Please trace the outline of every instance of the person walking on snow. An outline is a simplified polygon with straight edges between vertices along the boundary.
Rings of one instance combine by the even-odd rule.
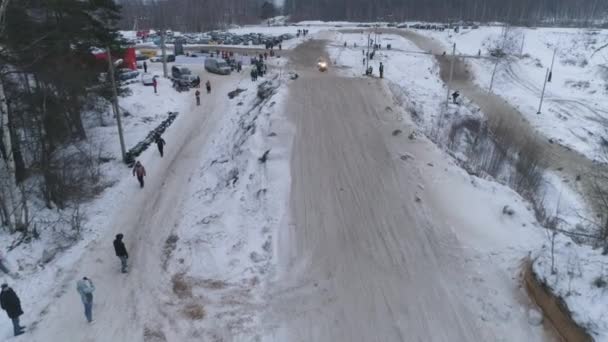
[[[146,172],[144,167],[143,166],[140,162],[141,161],[137,161],[134,167],[132,172],[134,176],[137,176],[137,178],[140,184],[140,187],[143,188],[144,186],[144,177],[146,176]]]
[[[384,70],[384,66],[382,62],[380,62],[379,69],[380,78],[383,78]]]
[[[157,81],[155,77],[153,79],[153,83],[154,93],[157,94]]]
[[[123,273],[127,273],[127,266],[128,254],[125,246],[122,240],[123,238],[123,234],[117,234],[115,239],[113,243],[116,255],[118,256],[121,262],[121,272]]]
[[[164,147],[166,144],[166,143],[163,138],[159,135],[157,135],[155,139],[155,142],[159,151],[161,157],[163,157],[164,153]]]
[[[197,106],[200,106],[200,91],[198,90],[197,89],[195,93],[196,101]]]
[[[93,297],[93,294],[95,287],[91,280],[87,277],[83,277],[82,279],[77,282],[77,290],[81,297],[82,302],[84,306],[84,311],[85,317],[90,324],[93,320],[92,315]]]
[[[458,91],[454,91],[456,92],[452,93],[453,103],[456,104],[457,99],[460,95]]]
[[[211,84],[209,80],[206,83],[206,89],[208,94],[210,94],[211,90]]]
[[[257,72],[255,67],[253,68],[252,68],[250,73],[251,77],[251,79],[254,83],[257,79]]]
[[[147,73],[147,62],[145,61],[144,60],[143,65],[144,73]]]
[[[12,320],[14,331],[14,336],[23,335],[25,327],[20,325],[19,318],[23,313],[21,306],[20,299],[13,290],[13,289],[8,286],[9,285],[5,283],[1,285],[0,300],[0,305],[3,310],[5,310],[8,316]]]

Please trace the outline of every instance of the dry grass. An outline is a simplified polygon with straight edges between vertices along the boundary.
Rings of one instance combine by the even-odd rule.
[[[150,327],[145,327],[144,330],[143,334],[143,338],[144,342],[166,342],[167,340],[165,335],[162,331],[149,328]]]
[[[179,238],[176,234],[172,234],[166,239],[163,252],[163,269],[165,269],[166,270],[169,259],[170,260],[172,253],[175,249],[177,245]]]
[[[182,311],[186,317],[192,320],[201,320],[205,318],[206,314],[205,310],[204,310],[203,306],[197,303],[191,303],[186,305]]]
[[[173,291],[180,299],[191,298],[192,296],[192,286],[185,277],[185,273],[177,273],[172,277]]]

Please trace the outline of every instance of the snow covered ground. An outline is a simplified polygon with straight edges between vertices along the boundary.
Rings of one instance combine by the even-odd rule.
[[[37,209],[32,211],[41,238],[20,245],[5,254],[10,269],[19,272],[20,279],[5,279],[15,290],[21,298],[24,310],[23,323],[34,329],[46,318],[46,324],[55,319],[46,317],[56,306],[55,301],[62,297],[74,295],[74,278],[82,275],[78,270],[78,266],[100,239],[106,240],[107,249],[112,249],[107,232],[121,227],[112,227],[113,219],[122,211],[128,210],[134,194],[138,189],[129,169],[121,161],[116,126],[108,108],[105,113],[93,114],[87,122],[90,148],[108,161],[100,165],[103,183],[111,186],[91,201],[82,204],[78,209],[84,220],[78,233],[71,231],[69,222],[56,211],[43,208],[42,203],[31,203]],[[195,108],[193,91],[180,93],[171,88],[171,81],[159,77],[158,94],[154,94],[152,86],[143,86],[138,79],[128,86],[132,94],[118,100],[121,110],[128,113],[122,121],[127,150],[143,139],[153,129],[167,117],[169,111],[179,111],[178,118],[166,133],[167,153],[176,147],[171,147],[176,139],[171,137],[181,134],[172,126],[182,126],[193,119],[192,115],[204,115],[205,98],[202,107]],[[147,168],[149,177],[154,177],[155,163],[150,161],[157,152],[152,145],[140,158]],[[10,337],[9,320],[0,320],[0,335],[4,340]],[[0,241],[2,250],[6,251],[15,241],[13,237],[4,235]],[[149,72],[162,76],[161,64],[150,64]],[[200,66],[192,66],[194,71],[201,74],[203,82],[208,78]],[[100,276],[89,270],[88,275],[95,280]],[[226,85],[221,89],[231,89],[239,84]],[[251,86],[248,94],[255,94],[255,87]],[[232,101],[232,108],[237,108],[237,99]],[[63,215],[72,215],[71,210],[67,210]],[[219,97],[229,101],[225,93]],[[72,311],[80,313],[80,306]],[[32,340],[30,335],[21,339]],[[210,76],[218,81],[217,76]]]
[[[78,242],[45,264],[38,262],[54,240],[52,228],[41,230],[42,239],[22,244],[7,255],[11,267],[21,269],[22,280],[8,280],[21,297],[25,311],[24,322],[34,330],[16,341],[61,341],[79,336],[102,342],[107,336],[120,336],[120,330],[145,329],[146,337],[169,341],[193,340],[274,341],[276,325],[261,320],[268,308],[267,283],[275,278],[279,232],[290,223],[291,145],[295,132],[286,103],[290,81],[285,72],[291,70],[285,58],[273,60],[267,89],[273,89],[274,95],[262,101],[257,97],[258,85],[247,79],[248,71],[224,81],[209,75],[221,90],[245,89],[237,98],[214,101],[214,113],[205,112],[205,96],[202,107],[195,107],[193,93],[175,93],[168,80],[159,79],[159,95],[139,83],[131,85],[132,95],[120,100],[120,107],[132,114],[123,120],[126,144],[131,147],[167,116],[168,110],[181,112],[166,137],[168,149],[192,130],[191,123],[205,123],[200,132],[206,136],[198,151],[188,144],[185,151],[170,151],[188,158],[186,170],[174,171],[167,161],[158,161],[154,148],[141,156],[149,172],[187,177],[176,182],[181,192],[174,194],[162,179],[153,182],[167,193],[155,196],[149,206],[120,160],[115,123],[110,116],[90,122],[91,145],[102,148],[103,155],[111,158],[101,169],[111,187],[81,208],[86,217]],[[556,242],[558,273],[551,275],[547,245],[551,241],[535,219],[532,206],[512,190],[496,182],[471,176],[461,169],[454,158],[424,137],[442,133],[441,127],[461,118],[484,116],[474,104],[465,99],[461,106],[449,105],[449,119],[441,116],[447,94],[432,56],[425,55],[409,41],[397,35],[382,35],[382,42],[392,44],[392,50],[381,50],[371,64],[377,76],[379,61],[384,62],[386,83],[382,89],[392,101],[386,104],[386,116],[376,118],[379,130],[388,132],[386,143],[395,163],[420,181],[411,195],[433,210],[432,217],[439,227],[447,229],[456,241],[442,241],[468,271],[462,293],[478,327],[494,341],[542,341],[547,337],[543,328],[531,323],[529,308],[533,308],[520,284],[521,261],[530,254],[539,256],[534,269],[575,311],[575,319],[601,340],[608,338],[604,310],[605,305],[603,255],[558,237]],[[597,35],[584,31],[553,29],[525,30],[528,58],[516,59],[497,74],[494,90],[519,107],[542,133],[591,156],[601,143],[600,136],[604,133],[605,81],[597,81],[604,52],[597,52],[593,58],[581,48],[593,37],[604,40],[605,31]],[[137,252],[152,259],[138,264],[160,274],[137,275],[137,279],[120,283],[127,291],[140,292],[136,280],[157,283],[144,285],[141,290],[146,301],[154,297],[163,307],[135,319],[130,329],[118,317],[111,319],[113,308],[130,313],[150,307],[147,302],[129,301],[135,308],[122,307],[115,299],[105,299],[117,286],[110,275],[99,276],[99,308],[95,327],[86,327],[73,282],[85,272],[104,269],[117,260],[104,260],[112,254],[95,246],[108,243],[114,231],[133,227],[112,227],[132,207],[148,210],[152,218],[168,212],[171,220],[152,227],[159,236],[133,231],[133,236],[148,244]],[[247,27],[230,30],[239,33],[259,32],[271,34],[294,33],[299,28],[310,29],[311,37],[290,40],[283,48],[290,49],[311,38],[329,39],[328,50],[336,72],[347,77],[362,77],[364,34],[337,32],[357,25],[353,23],[304,22],[297,26]],[[545,175],[549,210],[558,209],[574,222],[584,209],[578,196],[556,172]],[[553,80],[547,91],[546,114],[535,115],[533,80],[543,73],[554,45],[572,46],[582,44],[558,55]],[[494,27],[456,34],[428,32],[447,46],[454,38],[461,53],[476,55],[487,37],[498,34],[500,29]],[[477,82],[484,84],[494,65],[484,58],[471,61]],[[6,319],[0,320],[0,337],[10,339],[10,322]],[[149,63],[151,73],[162,75],[160,64]],[[196,62],[193,66],[205,82],[208,76]],[[0,238],[0,248],[5,251],[12,238]],[[144,248],[161,248],[148,256]],[[569,66],[568,56],[574,56],[577,62]],[[210,116],[208,120],[195,119],[197,115]],[[166,322],[161,319],[161,313],[172,318]],[[439,137],[441,146],[447,137]],[[129,330],[128,336],[140,336]],[[538,58],[543,68],[535,66]]]
[[[495,66],[495,59],[489,58],[489,49],[503,45],[502,41],[506,34],[505,52],[514,55],[499,63],[494,80],[493,91],[519,109],[532,126],[548,138],[578,151],[592,159],[601,159],[602,149],[608,135],[606,124],[608,117],[608,48],[604,47],[608,40],[608,30],[563,28],[509,28],[506,33],[500,25],[472,30],[463,30],[458,33],[451,31],[419,31],[419,33],[433,37],[442,43],[449,54],[451,44],[456,43],[457,54],[472,57],[466,59],[473,68],[476,83],[486,90],[490,87],[492,72]],[[547,86],[541,114],[537,114],[543,85],[547,70],[551,68],[554,52],[556,52],[551,81]],[[476,58],[480,51],[482,58]]]
[[[596,341],[608,341],[608,323],[606,307],[608,301],[607,296],[608,277],[606,255],[602,255],[602,248],[594,249],[589,246],[578,244],[562,235],[556,234],[552,253],[552,235],[547,236],[541,250],[534,253],[535,261],[533,267],[534,272],[551,290],[557,296],[563,299],[571,313],[574,321],[592,335]]]

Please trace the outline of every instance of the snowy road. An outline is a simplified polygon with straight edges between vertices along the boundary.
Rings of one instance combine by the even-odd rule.
[[[177,120],[164,136],[168,144],[165,150],[165,157],[161,160],[153,145],[141,159],[147,170],[146,187],[140,191],[134,178],[131,188],[127,187],[130,199],[120,209],[106,234],[95,241],[88,247],[88,252],[73,271],[74,280],[63,285],[66,289],[55,301],[30,333],[17,340],[46,342],[65,341],[143,341],[146,328],[163,332],[168,341],[177,341],[172,332],[172,321],[164,311],[170,303],[170,276],[163,273],[161,265],[165,241],[180,221],[179,206],[192,175],[196,170],[209,136],[220,115],[225,115],[227,103],[226,93],[230,90],[231,83],[229,78],[206,76],[210,78],[217,96],[202,96],[202,107],[196,107],[193,100],[188,112],[181,113]],[[96,288],[93,313],[95,321],[89,326],[83,317],[83,307],[75,289],[75,281],[83,276],[88,276],[95,282]],[[119,272],[119,260],[114,254],[112,243],[115,234],[124,233],[124,240],[130,255],[130,273],[125,275]],[[130,170],[125,169],[125,177],[131,177]]]
[[[461,341],[496,340],[490,335],[480,333],[474,317],[464,303],[461,291],[464,270],[461,265],[462,250],[450,230],[434,223],[426,205],[415,201],[415,193],[419,186],[419,174],[414,166],[404,168],[400,159],[390,151],[387,140],[392,138],[390,130],[381,123],[392,115],[392,101],[378,80],[342,78],[332,73],[319,73],[314,67],[317,58],[323,54],[324,42],[313,40],[297,48],[292,55],[301,77],[291,84],[287,108],[296,127],[292,165],[292,221],[287,230],[280,233],[278,250],[280,271],[269,297],[270,312],[268,322],[277,322],[270,341]],[[425,151],[419,150],[420,157],[424,157]]]

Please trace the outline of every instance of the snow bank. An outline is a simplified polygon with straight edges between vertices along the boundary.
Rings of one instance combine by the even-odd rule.
[[[555,295],[562,298],[570,311],[574,321],[592,335],[596,341],[608,341],[608,314],[606,310],[608,303],[607,289],[608,285],[608,274],[606,270],[608,263],[608,256],[602,254],[602,249],[594,249],[588,246],[575,244],[571,239],[560,234],[555,236],[554,248],[552,248],[552,234],[548,233],[542,249],[536,253],[533,268],[534,272],[541,281],[548,286]]]
[[[175,281],[188,283],[192,288],[192,296],[203,303],[207,319],[200,324],[205,328],[203,334],[210,339],[220,337],[229,339],[240,334],[251,337],[254,333],[251,329],[261,325],[256,308],[262,305],[261,291],[276,262],[273,256],[276,232],[283,223],[287,208],[290,179],[289,157],[292,134],[290,126],[280,115],[286,91],[285,86],[278,88],[285,81],[276,74],[269,74],[269,79],[260,84],[245,80],[236,87],[247,90],[231,100],[231,108],[224,116],[212,138],[212,146],[207,150],[201,151],[202,160],[198,172],[200,177],[192,179],[191,190],[182,209],[183,221],[174,234],[177,242],[171,249],[167,268]]]

